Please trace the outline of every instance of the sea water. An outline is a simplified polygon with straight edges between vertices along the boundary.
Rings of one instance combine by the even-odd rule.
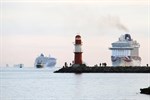
[[[12,68],[14,67],[7,68],[1,67],[0,70],[0,100],[150,100],[150,95],[140,94],[140,88],[142,88],[150,86],[150,74],[146,73],[114,73],[85,73],[81,74],[67,73],[53,73],[53,71],[57,69],[53,68],[44,68],[40,69],[32,68]]]

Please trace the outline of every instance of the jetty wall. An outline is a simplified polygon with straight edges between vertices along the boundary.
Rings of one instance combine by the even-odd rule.
[[[103,67],[89,67],[85,66],[87,67],[81,66],[83,67],[78,66],[80,67],[68,67],[62,68],[54,72],[55,73],[150,73],[150,67],[145,66],[143,67],[113,67],[109,66]]]

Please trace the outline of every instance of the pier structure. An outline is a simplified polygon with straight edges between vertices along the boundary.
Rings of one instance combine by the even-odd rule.
[[[112,50],[112,56],[114,56],[118,59],[113,59],[113,57],[112,58],[113,66],[107,66],[107,63],[100,63],[100,66],[97,65],[97,64],[94,66],[87,66],[87,65],[83,63],[82,58],[82,42],[80,34],[75,36],[75,40],[74,47],[75,47],[74,54],[74,60],[72,65],[71,63],[69,67],[66,61],[64,67],[54,72],[55,73],[74,73],[78,74],[85,73],[150,73],[150,66],[148,64],[145,66],[140,66],[141,57],[140,59],[138,50],[140,46],[137,42],[132,40],[130,35],[129,34],[125,34],[119,38],[119,41],[112,43],[112,47],[109,49]]]

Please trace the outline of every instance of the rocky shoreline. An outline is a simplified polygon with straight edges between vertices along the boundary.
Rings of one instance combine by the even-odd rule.
[[[131,67],[122,67],[120,66],[116,67],[108,66],[104,67],[100,67],[94,66],[96,67],[82,66],[74,67],[70,66],[72,67],[64,67],[54,72],[55,73],[150,73],[150,67],[148,66]]]

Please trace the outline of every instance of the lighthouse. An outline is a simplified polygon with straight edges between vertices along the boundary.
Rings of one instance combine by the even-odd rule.
[[[75,38],[75,42],[74,47],[75,45],[74,58],[74,64],[82,64],[82,50],[81,46],[82,46],[81,36],[80,35],[76,35]]]

